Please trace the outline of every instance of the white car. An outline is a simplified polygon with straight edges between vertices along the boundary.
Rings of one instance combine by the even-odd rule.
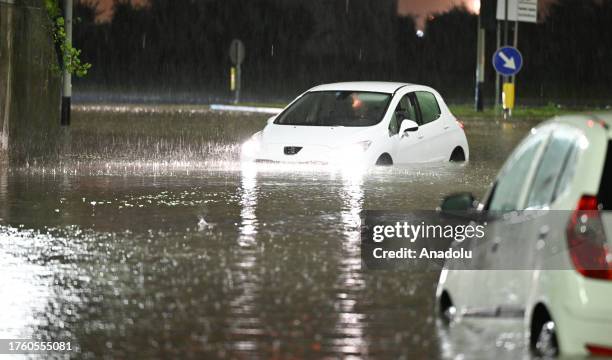
[[[270,119],[264,129],[251,137],[242,147],[241,160],[246,161],[304,163],[385,165],[421,162],[452,161],[466,161],[469,157],[468,143],[462,127],[451,113],[439,93],[426,86],[402,83],[374,82],[349,82],[317,86],[299,96],[278,115]]]
[[[476,241],[470,246],[474,250],[472,262],[463,271],[456,260],[447,261],[441,274],[437,290],[438,311],[448,320],[479,322],[478,318],[513,317],[520,319],[526,342],[536,354],[541,356],[612,355],[612,212],[612,168],[612,114],[594,116],[570,116],[552,119],[535,128],[510,156],[482,203],[474,203],[471,194],[459,194],[447,197],[442,204],[442,210],[471,210],[472,214],[497,214],[488,217],[487,236],[480,244]]]

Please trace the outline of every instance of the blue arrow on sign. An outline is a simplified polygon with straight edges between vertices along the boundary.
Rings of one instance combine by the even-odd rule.
[[[496,71],[500,74],[504,76],[513,76],[517,74],[521,69],[523,64],[523,60],[522,55],[519,50],[513,47],[509,46],[505,46],[500,48],[494,53],[493,60],[493,65]]]

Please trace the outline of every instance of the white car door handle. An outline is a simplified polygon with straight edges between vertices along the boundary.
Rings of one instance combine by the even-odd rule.
[[[550,230],[550,228],[549,227],[545,225],[539,229],[538,238],[540,240],[546,239]]]
[[[419,138],[417,139],[423,139],[424,136],[421,134],[420,133],[417,137]]]
[[[491,252],[497,252],[498,249],[501,242],[501,238],[497,237],[495,237],[495,238],[492,245],[490,249]]]
[[[446,125],[442,128],[445,130],[446,130],[451,126],[447,125]]]

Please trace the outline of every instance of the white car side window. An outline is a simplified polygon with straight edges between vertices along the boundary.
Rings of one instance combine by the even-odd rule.
[[[579,151],[578,139],[575,140],[568,154],[565,167],[563,170],[555,190],[553,201],[568,190],[569,186],[574,178]]]
[[[424,91],[416,91],[416,97],[418,101],[421,112],[422,119],[423,125],[434,121],[440,118],[441,114],[440,106],[439,105],[434,94]]]
[[[415,108],[411,98],[412,94],[405,94],[402,98],[398,104],[394,112],[390,123],[389,128],[391,134],[397,134],[400,128],[402,119],[408,119],[417,122],[418,120],[416,114]]]
[[[503,172],[500,176],[488,207],[490,211],[508,212],[509,211],[520,210],[523,192],[531,170],[539,150],[547,137],[537,134],[530,137],[517,149],[504,168]]]
[[[544,207],[550,205],[554,199],[553,197],[562,172],[566,165],[574,143],[574,137],[571,132],[563,131],[556,131],[547,145],[546,149],[539,164],[539,166],[531,188],[527,205],[528,208],[535,207]]]

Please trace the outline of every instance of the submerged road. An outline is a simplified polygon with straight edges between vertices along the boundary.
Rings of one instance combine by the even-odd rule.
[[[469,190],[481,196],[509,152],[534,123],[499,124],[487,119],[466,123],[473,161],[466,165],[443,164],[375,169],[367,173],[333,172],[321,168],[282,166],[243,167],[237,161],[239,144],[264,124],[266,116],[207,112],[183,113],[114,112],[107,109],[76,112],[69,144],[58,159],[30,159],[29,164],[0,170],[0,338],[29,338],[72,342],[82,358],[112,357],[117,358],[219,357],[236,358],[362,357],[385,358],[472,358],[486,353],[488,357],[515,358],[525,353],[515,322],[497,322],[495,334],[464,323],[458,332],[438,327],[432,308],[437,272],[364,271],[360,265],[359,212],[365,209],[408,211],[435,208],[445,194]]]

